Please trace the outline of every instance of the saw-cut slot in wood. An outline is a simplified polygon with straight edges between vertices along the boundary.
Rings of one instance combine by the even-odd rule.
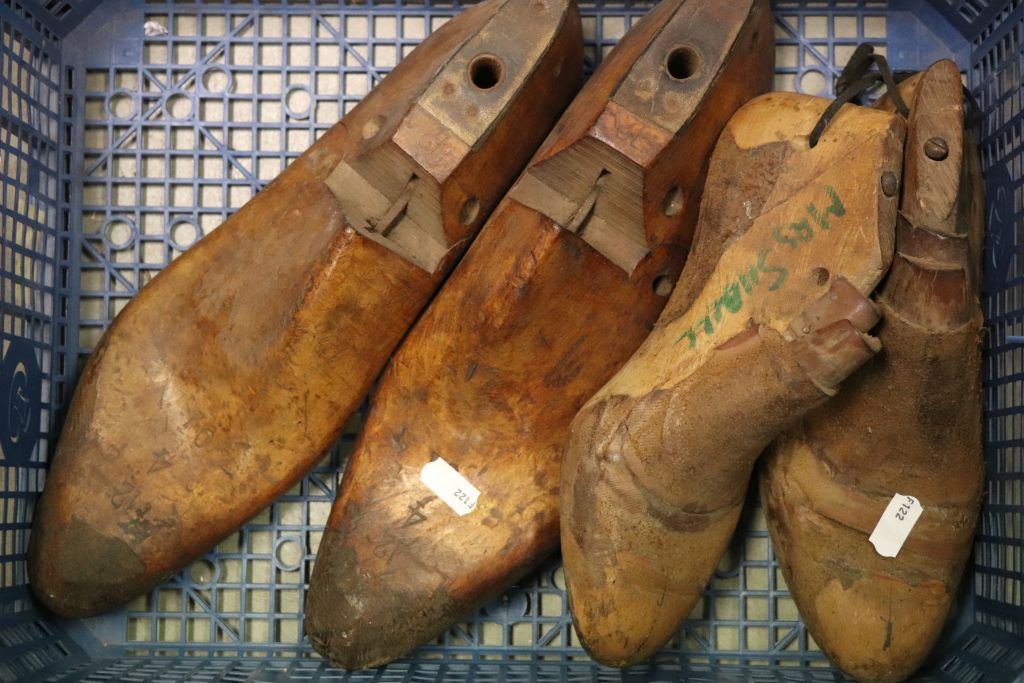
[[[568,232],[572,232],[626,272],[630,274],[649,252],[643,220],[643,170],[614,149],[591,138],[586,138],[553,157],[533,167],[512,190],[511,197],[545,215]]]
[[[585,202],[579,209],[568,226],[566,226],[568,230],[582,236],[584,230],[589,223],[594,214],[594,210],[599,196],[605,183],[610,175],[609,171],[602,169],[602,170]]]
[[[398,198],[380,220],[368,220],[368,230],[387,238],[392,231],[406,216],[409,203],[419,179],[416,175],[413,175]]]
[[[325,181],[341,206],[348,224],[363,236],[383,246],[428,272],[434,273],[450,246],[441,221],[440,188],[433,179],[420,173],[414,163],[390,142],[366,154],[339,164]]]

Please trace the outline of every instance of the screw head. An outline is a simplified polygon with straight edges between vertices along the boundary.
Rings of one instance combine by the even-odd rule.
[[[886,197],[894,197],[897,193],[899,189],[899,181],[896,175],[892,172],[886,172],[881,179],[881,187]]]
[[[949,149],[947,141],[940,137],[933,137],[926,142],[924,146],[924,151],[927,157],[935,161],[941,161],[946,159],[949,153]]]

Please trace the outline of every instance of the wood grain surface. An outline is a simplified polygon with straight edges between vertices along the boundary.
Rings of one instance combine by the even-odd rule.
[[[932,650],[953,604],[971,547],[983,486],[980,344],[983,326],[979,277],[984,216],[980,159],[970,134],[965,132],[960,72],[953,63],[944,60],[901,87],[905,100],[912,106],[894,267],[876,297],[885,319],[878,332],[884,351],[849,381],[837,399],[813,414],[775,443],[762,474],[762,497],[784,575],[812,635],[842,670],[862,681],[901,681],[912,675]],[[917,497],[924,511],[896,558],[880,557],[868,539],[895,494]],[[931,158],[924,146],[938,137],[948,148],[948,156],[933,153],[943,145],[933,142]]]
[[[770,7],[766,1],[665,0],[640,22],[604,60],[392,361],[384,375],[325,532],[306,601],[306,630],[314,646],[332,661],[352,669],[383,664],[432,639],[532,569],[557,547],[560,457],[570,421],[583,402],[614,373],[648,334],[677,278],[691,240],[711,147],[735,109],[772,85],[773,52]],[[482,493],[473,512],[459,516],[419,481],[422,467],[442,457]]]
[[[581,77],[582,43],[579,15],[572,0],[491,0],[469,9],[430,36],[348,115],[226,223],[157,276],[115,320],[84,368],[36,514],[29,556],[30,583],[38,599],[61,616],[82,617],[116,607],[172,576],[295,484],[334,441],[407,330],[569,102]],[[483,56],[496,79],[473,71]],[[457,125],[441,115],[454,106],[460,111]]]
[[[645,660],[674,635],[700,597],[734,531],[757,456],[777,434],[834,394],[839,383],[878,349],[866,333],[878,319],[866,298],[888,269],[892,254],[905,125],[897,116],[851,106],[843,107],[815,149],[809,148],[808,136],[829,101],[801,95],[776,93],[756,99],[739,110],[726,127],[713,156],[695,246],[679,286],[653,332],[633,357],[586,405],[574,420],[562,468],[561,533],[563,556],[575,627],[590,654],[603,663],[622,667]]]

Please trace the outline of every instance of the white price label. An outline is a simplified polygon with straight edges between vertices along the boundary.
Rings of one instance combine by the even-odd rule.
[[[460,516],[467,515],[475,509],[480,493],[471,483],[441,457],[423,466],[420,479],[432,492],[440,498]]]
[[[869,539],[880,556],[892,558],[896,558],[912,530],[925,510],[917,499],[911,496],[896,494],[889,503]]]

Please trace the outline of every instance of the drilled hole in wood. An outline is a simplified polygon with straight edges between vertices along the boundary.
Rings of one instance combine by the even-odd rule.
[[[471,62],[469,68],[469,74],[472,84],[479,89],[486,90],[492,89],[500,83],[503,77],[504,67],[500,60],[496,57],[492,55],[480,55]]]
[[[672,78],[679,80],[686,80],[695,74],[699,67],[701,60],[699,54],[691,47],[683,46],[675,49],[670,52],[665,63],[667,71]]]
[[[822,286],[827,285],[830,279],[830,272],[825,268],[820,267],[812,270],[811,272],[812,278],[817,286]]]
[[[466,201],[462,208],[460,215],[460,219],[463,225],[468,225],[474,222],[478,218],[480,210],[480,201],[474,197]]]
[[[655,294],[661,297],[666,297],[670,295],[674,288],[674,284],[668,274],[661,274],[654,279],[652,287]]]
[[[666,216],[671,217],[675,216],[680,213],[683,207],[683,194],[680,186],[674,184],[667,192],[663,201],[663,212]]]

